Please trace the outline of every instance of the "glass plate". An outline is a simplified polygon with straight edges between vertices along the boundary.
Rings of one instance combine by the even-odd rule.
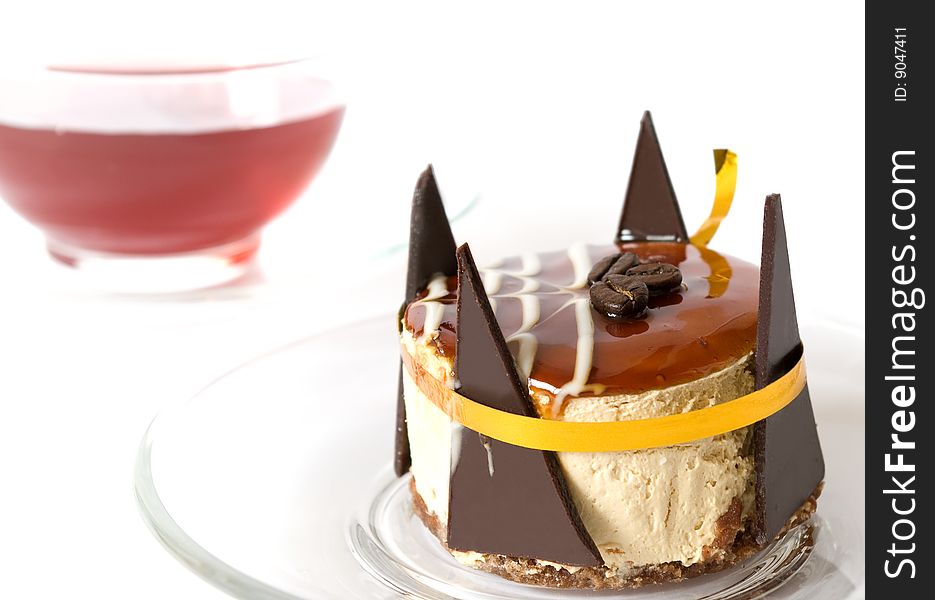
[[[238,598],[290,600],[378,598],[580,598],[596,594],[521,585],[463,567],[445,554],[412,514],[405,481],[390,476],[398,352],[392,316],[347,326],[288,346],[258,358],[222,376],[189,401],[168,409],[153,421],[140,447],[134,482],[142,516],[157,538],[174,556],[211,583]],[[861,598],[863,575],[863,452],[854,446],[863,439],[862,388],[853,371],[862,368],[862,357],[842,349],[863,347],[851,333],[827,326],[806,328],[810,381],[827,462],[827,483],[816,517],[759,555],[725,572],[680,583],[595,595],[633,599],[697,599],[812,598]]]

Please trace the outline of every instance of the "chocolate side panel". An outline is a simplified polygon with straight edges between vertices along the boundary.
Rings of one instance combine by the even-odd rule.
[[[772,539],[824,478],[824,463],[807,384],[796,399],[779,412],[756,424],[754,428],[754,447],[756,467],[756,507],[755,530],[757,541],[762,544]],[[779,195],[770,195],[765,206],[755,369],[755,385],[758,390],[776,380],[799,360],[802,350],[796,316],[786,236]]]
[[[411,302],[420,289],[424,288],[432,277],[437,274],[454,275],[458,270],[455,255],[456,247],[431,164],[421,175],[415,187],[411,212],[409,250],[405,302]],[[403,396],[401,365],[400,366],[395,433],[394,469],[398,477],[407,472],[411,464],[407,424]]]
[[[453,461],[449,501],[448,546],[454,549],[541,559],[575,566],[599,566],[603,563],[598,550],[581,522],[554,454],[520,447],[487,438],[467,428],[461,428],[459,450]],[[537,416],[526,386],[518,374],[485,292],[467,245],[459,248],[458,334],[455,371],[460,384],[460,393],[490,407],[516,414]]]

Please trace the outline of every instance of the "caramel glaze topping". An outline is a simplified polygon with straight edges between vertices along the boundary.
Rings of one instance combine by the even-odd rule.
[[[605,245],[506,259],[495,267],[483,271],[486,289],[494,304],[497,320],[520,366],[523,362],[519,343],[530,334],[535,337],[529,384],[532,393],[576,396],[638,393],[696,380],[726,367],[752,351],[755,345],[759,270],[755,265],[710,250],[680,243],[662,242],[630,242],[619,246]],[[586,313],[579,304],[588,300],[588,284],[581,285],[582,275],[599,259],[619,250],[634,252],[645,262],[665,262],[679,266],[683,276],[682,291],[649,299],[649,309],[637,319],[612,320],[589,308],[594,337],[591,356],[579,341]],[[425,302],[426,289],[405,309],[404,324],[417,338],[423,337],[427,312],[435,310],[433,321],[442,315],[437,329],[424,336],[440,356],[454,358],[456,339],[456,276],[447,279],[448,294]],[[575,377],[576,362],[590,359],[586,386],[569,386]],[[585,252],[591,262],[583,265]]]

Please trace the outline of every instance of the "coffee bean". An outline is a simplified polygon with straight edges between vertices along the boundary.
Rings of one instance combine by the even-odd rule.
[[[629,252],[625,252],[604,257],[597,262],[588,274],[588,284],[592,285],[611,274],[625,274],[628,269],[639,264],[639,258],[633,253]]]
[[[651,295],[662,295],[673,291],[681,285],[682,277],[680,270],[676,267],[670,264],[664,263],[648,263],[635,266],[627,270],[626,275],[632,277],[638,278],[645,283]]]
[[[610,275],[625,275],[628,270],[640,264],[640,260],[638,256],[631,252],[626,252],[620,254],[617,260],[607,271],[604,277],[605,278]]]
[[[603,280],[595,282],[589,290],[591,304],[599,312],[611,318],[621,318],[638,315],[645,310],[649,296],[649,292],[645,283],[637,278],[617,274],[608,276]]]
[[[606,273],[609,268],[615,263],[619,256],[619,255],[610,255],[601,259],[593,266],[588,275],[588,284],[592,285],[601,280],[601,279]]]

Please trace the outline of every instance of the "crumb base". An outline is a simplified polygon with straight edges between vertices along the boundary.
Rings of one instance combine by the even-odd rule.
[[[673,582],[723,570],[753,555],[765,546],[756,543],[753,534],[744,530],[721,548],[708,551],[705,560],[687,567],[678,562],[672,562],[634,567],[625,573],[607,566],[578,568],[573,572],[563,568],[542,564],[532,559],[493,554],[483,554],[483,560],[476,563],[475,568],[520,583],[556,588],[603,589],[623,589],[640,587],[647,584]],[[415,487],[415,481],[412,477],[410,484],[414,510],[424,524],[440,541],[447,551],[445,527],[434,513],[430,512]],[[822,481],[775,538],[781,537],[790,529],[807,520],[814,512],[824,485]]]

